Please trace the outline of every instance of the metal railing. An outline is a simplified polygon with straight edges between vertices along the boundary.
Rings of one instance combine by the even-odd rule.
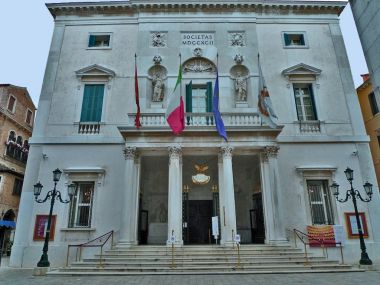
[[[341,257],[341,264],[344,264],[344,260],[343,253],[342,244],[343,243],[339,242],[326,241],[322,239],[318,239],[314,238],[311,236],[296,229],[293,229],[295,247],[297,248],[297,238],[303,243],[305,255],[306,263],[309,263],[309,260],[307,250],[307,246],[314,245],[319,245],[322,249],[324,258],[328,258],[328,252],[327,250],[329,246],[335,245],[335,246],[339,245]]]
[[[111,231],[106,233],[88,242],[76,245],[68,245],[67,255],[66,262],[66,267],[68,266],[69,262],[70,249],[71,247],[75,247],[77,248],[75,256],[75,261],[80,261],[82,256],[82,249],[86,247],[100,247],[100,249],[99,267],[100,267],[104,266],[102,265],[103,247],[111,237],[111,250],[113,247],[113,240],[114,232],[113,230]]]

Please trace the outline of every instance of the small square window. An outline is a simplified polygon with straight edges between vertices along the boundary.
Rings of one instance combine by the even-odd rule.
[[[379,113],[379,110],[376,99],[374,92],[371,92],[368,96],[369,101],[371,109],[373,116],[374,116]]]
[[[7,108],[10,112],[14,113],[15,109],[16,102],[16,98],[14,96],[10,95],[8,102],[8,106]]]
[[[33,112],[32,111],[28,109],[27,111],[26,118],[26,122],[28,125],[32,125],[31,122],[32,124],[32,120]]]
[[[12,195],[19,196],[21,196],[22,188],[23,184],[23,180],[16,178],[15,179]]]
[[[283,35],[283,41],[284,47],[291,47],[295,48],[304,47],[308,46],[306,44],[305,33],[299,32],[284,32]]]
[[[94,35],[93,34],[89,36],[89,40],[88,47],[91,48],[106,48],[110,47],[110,37],[112,37],[108,34],[104,34]]]

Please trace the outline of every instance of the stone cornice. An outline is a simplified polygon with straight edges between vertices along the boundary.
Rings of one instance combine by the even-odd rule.
[[[58,15],[107,14],[134,13],[140,11],[147,11],[151,10],[156,12],[159,10],[178,12],[179,8],[182,12],[187,10],[191,12],[197,11],[198,9],[211,10],[215,9],[229,11],[243,10],[241,12],[251,12],[253,11],[262,12],[278,10],[292,10],[297,13],[315,13],[340,14],[346,5],[348,1],[331,1],[321,0],[317,1],[295,0],[231,0],[227,1],[223,0],[210,0],[206,1],[198,0],[168,0],[164,1],[142,0],[134,0],[132,1],[113,1],[65,3],[47,3],[46,5],[53,17]]]

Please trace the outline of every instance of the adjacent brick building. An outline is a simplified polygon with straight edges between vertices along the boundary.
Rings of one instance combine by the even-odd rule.
[[[25,168],[28,156],[29,146],[28,141],[32,134],[34,117],[36,108],[26,88],[7,84],[0,84],[0,246],[4,249],[9,248],[9,242],[11,231],[15,224],[11,222],[16,220],[18,211]]]

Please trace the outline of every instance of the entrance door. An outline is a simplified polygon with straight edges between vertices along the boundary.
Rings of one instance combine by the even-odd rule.
[[[252,243],[264,243],[265,237],[264,217],[263,214],[262,197],[261,193],[255,193],[257,194],[253,194],[253,209],[250,210],[250,217],[251,229]]]
[[[211,223],[212,211],[212,200],[189,200],[189,217],[188,221],[189,239],[189,244],[206,244],[210,242]]]

